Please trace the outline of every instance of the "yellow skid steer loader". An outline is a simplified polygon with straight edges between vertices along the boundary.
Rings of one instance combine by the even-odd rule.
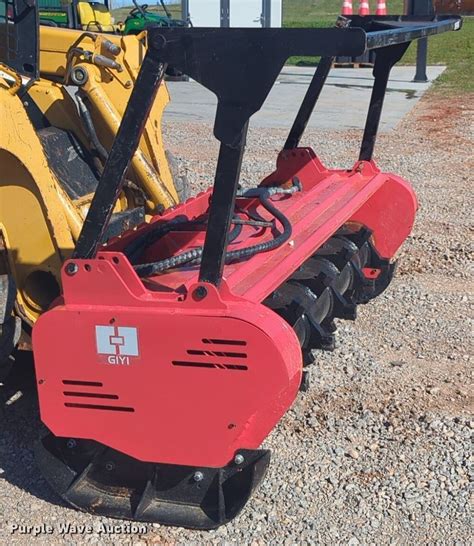
[[[138,75],[140,64],[146,52],[146,35],[120,37],[51,27],[39,27],[37,9],[20,2],[7,3],[1,0],[0,5],[0,327],[0,360],[6,372],[12,362],[11,354],[23,331],[22,343],[29,346],[28,332],[36,320],[60,294],[60,268],[73,249]],[[161,131],[162,114],[169,100],[167,87],[162,83],[152,107],[139,147],[132,160],[125,185],[117,202],[110,228],[105,237],[105,241],[142,222],[148,215],[162,212],[186,198],[186,177],[179,175],[177,161],[164,149]]]

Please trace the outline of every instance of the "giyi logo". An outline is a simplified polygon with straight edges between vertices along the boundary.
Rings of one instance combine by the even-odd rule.
[[[113,364],[130,365],[130,357],[139,357],[138,338],[138,333],[137,328],[131,327],[96,326],[96,341],[98,354],[103,355],[107,355],[107,364]]]

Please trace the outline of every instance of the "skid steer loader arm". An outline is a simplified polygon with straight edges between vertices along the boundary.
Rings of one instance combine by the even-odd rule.
[[[62,263],[71,253],[80,231],[113,141],[118,130],[146,50],[146,36],[118,36],[39,26],[36,4],[19,0],[0,0],[0,43],[1,113],[0,150],[2,169],[0,175],[0,233],[1,259],[6,264],[0,273],[9,277],[8,285],[17,287],[15,306],[8,305],[8,313],[23,325],[22,349],[30,347],[29,330],[39,316],[60,293],[60,272]],[[187,180],[179,165],[165,148],[161,128],[163,112],[170,98],[164,82],[159,89],[137,149],[134,154],[104,239],[117,235],[187,198]],[[16,333],[4,346],[11,350],[17,337]],[[17,202],[22,202],[22,215],[17,214]]]

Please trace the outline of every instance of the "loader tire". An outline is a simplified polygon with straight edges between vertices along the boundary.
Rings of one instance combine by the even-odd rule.
[[[2,274],[4,275],[0,275],[0,325],[4,324],[11,315],[13,310],[16,297],[16,286],[12,276],[7,274]]]
[[[173,178],[174,185],[178,195],[179,201],[181,203],[187,200],[190,195],[188,178],[185,170],[176,157],[167,149],[166,155],[171,173]]]
[[[16,288],[13,279],[10,275],[0,275],[0,382],[4,379],[9,372],[13,363],[12,354],[19,340],[21,332],[21,321],[18,317],[12,316],[16,294]]]

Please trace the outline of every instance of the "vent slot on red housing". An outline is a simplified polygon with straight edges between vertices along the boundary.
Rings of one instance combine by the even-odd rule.
[[[234,340],[210,338],[204,338],[200,341],[207,346],[201,349],[187,349],[186,353],[191,356],[201,356],[206,358],[205,362],[196,359],[190,360],[172,360],[173,366],[195,368],[199,368],[240,371],[247,371],[248,367],[246,363],[222,362],[222,359],[232,359],[247,360],[248,356],[247,352],[237,352],[235,347],[243,347],[247,346],[247,342],[243,340]],[[209,361],[209,357],[219,358],[219,362],[213,362]],[[226,344],[232,350],[227,350]],[[215,351],[212,345],[217,346]]]
[[[114,411],[121,412],[134,412],[135,410],[134,408],[121,406],[107,406],[95,404],[76,403],[72,403],[66,402],[64,405],[69,408],[89,409],[98,410]]]
[[[71,390],[64,390],[63,394],[68,401],[64,402],[64,406],[68,408],[111,411],[122,412],[134,412],[135,408],[124,406],[119,406],[109,405],[111,401],[119,400],[119,395],[100,392],[86,392],[83,388],[87,387],[91,388],[96,387],[100,388],[104,386],[102,382],[78,380],[63,380],[62,384],[71,388],[76,387],[80,387],[83,389],[77,391]],[[74,401],[74,399],[81,399],[85,401]],[[103,400],[104,404],[99,403]]]
[[[78,386],[103,387],[103,383],[99,382],[90,381],[76,380],[63,380],[62,383],[65,385]]]
[[[202,342],[206,344],[225,345],[246,346],[247,342],[243,340],[235,340],[213,339],[209,339],[205,338],[207,339],[202,339]]]
[[[118,400],[119,396],[115,394],[92,393],[85,392],[65,391],[62,393],[66,396],[83,397],[94,398],[114,400]]]
[[[226,364],[216,363],[202,362],[180,361],[172,361],[173,366],[179,366],[201,368],[209,368],[229,370],[239,370],[244,371],[248,370],[248,366],[244,365],[232,364]]]
[[[247,354],[245,353],[228,352],[220,351],[215,351],[199,350],[191,349],[186,351],[189,355],[210,356],[245,359],[247,358]]]

